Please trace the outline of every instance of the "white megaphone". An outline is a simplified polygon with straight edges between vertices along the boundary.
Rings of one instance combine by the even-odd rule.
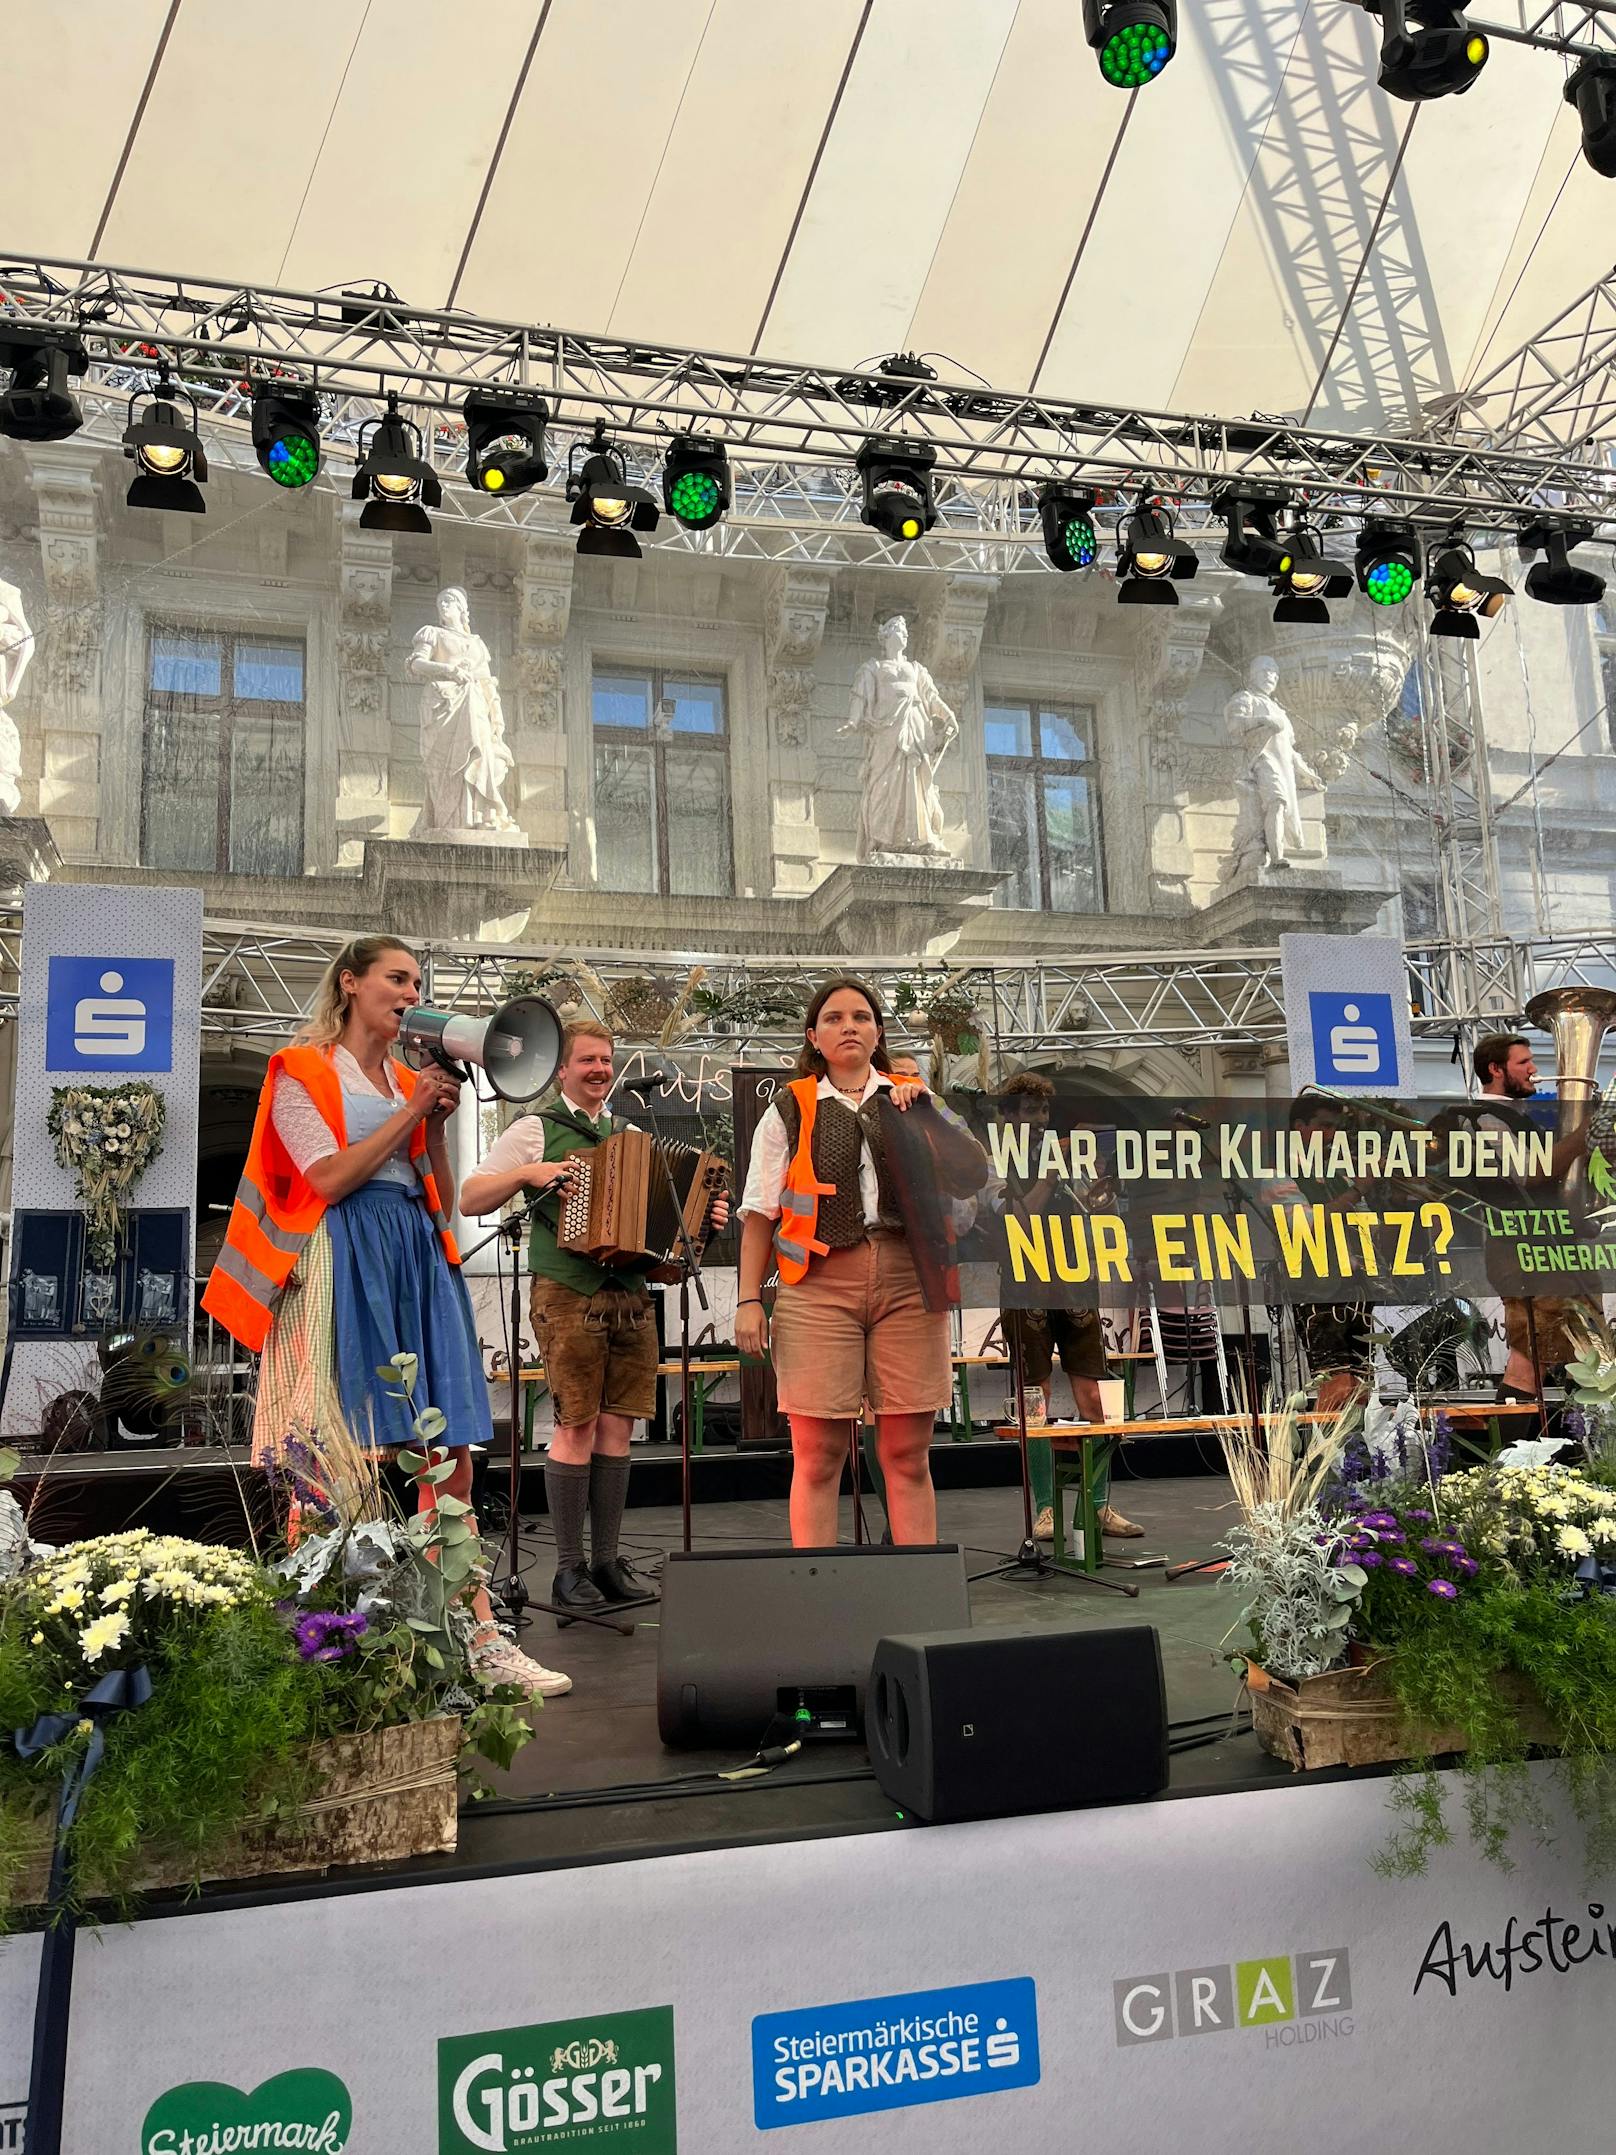
[[[416,1007],[405,1014],[399,1036],[406,1061],[418,1069],[431,1060],[463,1080],[470,1078],[466,1064],[480,1065],[496,1095],[511,1102],[529,1101],[549,1087],[561,1063],[563,1027],[555,1009],[541,997],[523,996],[509,1001],[486,1019]]]

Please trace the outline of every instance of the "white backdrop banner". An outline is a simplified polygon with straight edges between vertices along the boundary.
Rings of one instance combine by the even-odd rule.
[[[322,2149],[334,2155],[527,2155],[527,2151],[725,2155],[762,2145],[823,2155],[980,2155],[984,2147],[1294,2154],[1299,2147],[1424,2149],[1435,2155],[1607,2146],[1616,2105],[1616,1909],[1585,1889],[1576,1831],[1499,1873],[1464,1846],[1443,1850],[1424,1879],[1384,1881],[1370,1865],[1389,1828],[1386,1781],[1370,1779],[970,1825],[699,1853],[149,1920],[80,1944],[72,2016],[65,2146],[96,2155],[215,2155],[251,2147]],[[27,2013],[0,2022],[26,2063]],[[19,2056],[0,2054],[0,2091],[19,2086]]]
[[[126,1078],[146,1080],[163,1093],[166,1119],[161,1151],[136,1185],[135,1208],[184,1212],[177,1241],[165,1241],[164,1281],[176,1270],[167,1253],[177,1248],[179,1277],[164,1289],[178,1329],[188,1336],[196,1179],[203,901],[197,890],[46,883],[25,891],[15,1101],[13,1213],[76,1211],[74,1175],[58,1163],[46,1123],[53,1089],[64,1084],[109,1085]],[[51,1402],[66,1391],[100,1389],[95,1345],[64,1334],[97,1330],[97,1310],[80,1306],[89,1281],[85,1273],[32,1264],[14,1232],[11,1271],[19,1295],[32,1288],[35,1301],[17,1306],[12,1367],[0,1418],[0,1434],[37,1433]],[[134,1318],[141,1316],[140,1281],[108,1279],[102,1285],[109,1301],[121,1294]],[[28,1336],[28,1317],[55,1337]],[[170,1307],[153,1305],[147,1313],[167,1323]]]
[[[1385,937],[1298,934],[1279,937],[1291,1075],[1295,1091],[1314,1084],[1338,1092],[1358,1091],[1387,1097],[1411,1097],[1415,1090],[1408,979],[1401,942]]]

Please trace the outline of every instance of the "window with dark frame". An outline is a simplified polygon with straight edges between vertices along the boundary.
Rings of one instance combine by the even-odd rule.
[[[723,677],[662,669],[603,666],[594,669],[592,688],[594,803],[598,888],[670,897],[732,895],[734,888],[726,685]]]
[[[149,628],[142,766],[140,861],[145,866],[182,872],[301,876],[304,865],[305,653],[302,643],[284,639],[153,623]]]
[[[983,707],[992,866],[1005,877],[992,899],[997,906],[1050,912],[1097,913],[1105,907],[1099,780],[1092,709],[1038,701],[1018,702],[994,698]]]

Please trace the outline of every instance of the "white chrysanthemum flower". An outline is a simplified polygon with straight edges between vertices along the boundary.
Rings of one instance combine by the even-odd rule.
[[[118,1645],[130,1628],[127,1614],[119,1610],[95,1619],[79,1635],[80,1652],[86,1661],[95,1661],[106,1649]]]

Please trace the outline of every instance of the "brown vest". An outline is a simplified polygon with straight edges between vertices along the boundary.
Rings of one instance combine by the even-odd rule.
[[[815,1174],[822,1182],[835,1184],[835,1195],[819,1199],[817,1237],[830,1248],[847,1248],[862,1240],[866,1232],[859,1183],[861,1137],[869,1146],[877,1175],[879,1225],[886,1230],[901,1231],[902,1223],[888,1165],[877,1106],[879,1090],[857,1112],[839,1099],[820,1099],[814,1119],[811,1149]],[[794,1095],[785,1089],[774,1102],[785,1126],[788,1154],[795,1152],[800,1136],[801,1113]]]

